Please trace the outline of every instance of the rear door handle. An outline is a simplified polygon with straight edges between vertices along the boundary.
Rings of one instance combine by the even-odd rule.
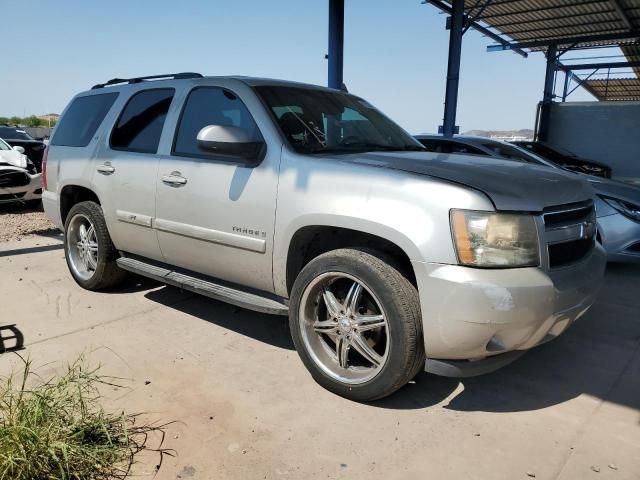
[[[181,186],[187,184],[187,179],[181,176],[180,172],[175,171],[168,175],[163,175],[161,178],[163,183],[172,186]]]
[[[114,167],[109,163],[105,163],[101,165],[100,165],[96,168],[99,173],[106,175],[110,175],[114,173],[115,171],[115,167]]]

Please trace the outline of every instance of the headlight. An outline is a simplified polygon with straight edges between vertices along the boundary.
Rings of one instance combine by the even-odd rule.
[[[617,199],[610,198],[601,196],[602,200],[606,202],[610,206],[627,217],[631,219],[636,221],[640,221],[640,206],[636,205]]]
[[[534,217],[530,215],[510,214],[462,210],[451,210],[451,225],[459,262],[464,265],[478,267],[494,268],[539,266],[538,234]]]

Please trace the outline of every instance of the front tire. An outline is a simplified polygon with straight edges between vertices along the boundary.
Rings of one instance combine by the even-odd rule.
[[[372,401],[391,394],[411,380],[424,364],[425,359],[418,293],[415,287],[396,269],[374,252],[354,249],[339,249],[320,255],[307,264],[297,277],[292,290],[289,313],[292,336],[299,356],[315,380],[324,387],[337,394],[356,401]]]
[[[66,219],[64,240],[65,256],[68,267],[75,281],[83,288],[95,291],[111,288],[121,283],[126,276],[126,272],[120,269],[116,263],[118,253],[111,240],[100,204],[90,201],[85,201],[74,205],[69,212]]]

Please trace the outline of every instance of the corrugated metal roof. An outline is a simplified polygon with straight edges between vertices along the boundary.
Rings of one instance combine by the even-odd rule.
[[[464,0],[465,13],[471,20],[479,23],[511,44],[520,44],[524,42],[537,42],[528,46],[530,51],[545,51],[553,39],[560,50],[567,49],[619,46],[628,62],[640,62],[640,0]],[[601,100],[640,100],[640,67],[636,67],[632,70],[638,78],[629,78],[589,79],[582,85]],[[607,35],[608,38],[574,43],[576,38]],[[447,9],[451,4],[451,0],[447,0]]]
[[[621,46],[621,50],[629,62],[640,62],[640,45],[630,45],[626,46]],[[640,67],[635,67],[634,70],[635,74],[640,78]]]
[[[612,101],[640,101],[640,79],[636,78],[626,78],[622,79],[606,79],[588,80],[585,82],[586,86],[599,100],[603,101],[607,100]]]
[[[465,12],[472,18],[485,24],[510,41],[519,42],[538,40],[559,39],[559,46],[570,46],[562,43],[562,39],[587,35],[628,33],[631,28],[640,30],[640,0],[465,0]],[[576,46],[585,47],[620,45],[638,43],[639,39],[614,39],[588,42]],[[545,50],[547,47],[536,47],[531,50]]]

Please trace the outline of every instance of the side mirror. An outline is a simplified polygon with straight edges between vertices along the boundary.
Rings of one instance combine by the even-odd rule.
[[[15,146],[14,145],[13,150],[16,151],[21,154],[24,154],[25,150],[22,146]]]
[[[197,135],[197,144],[200,149],[212,153],[216,153],[225,156],[237,157],[255,164],[264,158],[265,143],[261,140],[252,139],[247,131],[241,128],[233,126],[214,125],[210,125],[201,129]]]

